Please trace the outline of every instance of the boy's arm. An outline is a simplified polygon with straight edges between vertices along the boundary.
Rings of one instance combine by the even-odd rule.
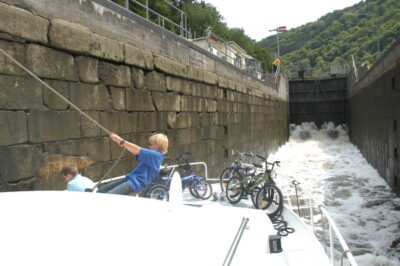
[[[141,147],[133,143],[129,142],[125,140],[119,136],[113,133],[111,135],[110,133],[110,138],[121,147],[125,148],[126,149],[130,152],[134,154],[134,155],[138,155],[140,153]]]

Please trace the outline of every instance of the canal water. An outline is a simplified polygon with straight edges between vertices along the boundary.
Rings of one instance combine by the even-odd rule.
[[[359,265],[388,266],[400,265],[400,244],[395,247],[391,247],[394,240],[400,238],[400,198],[396,197],[380,175],[365,159],[355,145],[350,142],[345,126],[336,126],[332,123],[326,123],[319,129],[312,123],[304,123],[300,125],[290,125],[290,140],[268,157],[269,161],[280,160],[281,166],[276,168],[278,185],[283,189],[290,184],[287,180],[295,180],[299,182],[301,187],[308,191],[312,191],[314,199],[320,204],[325,205],[344,237],[349,247],[353,252]]]

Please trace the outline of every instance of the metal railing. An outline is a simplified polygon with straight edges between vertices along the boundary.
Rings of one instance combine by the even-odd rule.
[[[340,260],[340,265],[343,265],[343,260],[346,256],[348,263],[352,266],[356,266],[358,265],[352,253],[335,223],[324,206],[318,203],[308,191],[300,187],[301,191],[304,193],[306,200],[302,200],[303,206],[307,201],[309,205],[309,214],[306,215],[305,211],[303,211],[303,216],[300,210],[298,192],[297,188],[300,183],[295,180],[291,179],[291,184],[293,184],[296,190],[296,196],[297,208],[298,216],[310,224],[312,232],[316,235],[314,219],[315,214],[314,209],[315,208],[319,210],[321,215],[322,238],[320,241],[328,255],[330,259],[332,265],[335,265],[334,242],[334,236],[335,236],[342,250]],[[292,205],[290,195],[294,193],[287,192],[287,201],[290,208],[294,211],[297,209]],[[329,243],[326,238],[325,228],[328,227],[329,233]],[[327,248],[329,248],[329,253],[327,252]],[[287,176],[287,180],[289,180]]]
[[[289,79],[311,79],[328,78],[334,76],[344,76],[350,71],[350,67],[347,63],[342,65],[332,65],[328,67],[305,67],[289,68],[285,70],[286,74]]]
[[[234,56],[229,55],[233,53],[237,54],[239,52],[230,47],[229,49],[229,44],[234,43],[231,41],[226,41],[216,34],[212,32],[211,27],[207,27],[204,37],[199,38],[192,40],[195,44],[222,59],[226,61],[240,69],[248,73],[257,79],[261,79],[263,72],[260,60],[247,58],[242,54],[245,59],[245,63],[240,62],[240,57]],[[205,40],[205,45],[201,45],[197,42],[202,40]],[[213,45],[213,41],[224,48],[220,49],[217,45]],[[217,40],[212,40],[215,38]]]
[[[168,170],[169,172],[168,177],[172,177],[172,176],[176,170],[180,165],[178,164],[174,165],[166,165],[161,167],[162,170]],[[203,177],[207,180],[214,180],[214,179],[209,179],[208,177],[208,173],[207,164],[204,162],[193,162],[188,164],[191,166],[194,166],[199,165],[204,167],[204,171],[205,177]],[[110,182],[124,178],[125,178],[125,175],[121,176],[119,176],[107,179],[104,180],[99,183],[101,184],[108,183]],[[215,180],[219,180],[220,179],[216,179]],[[97,184],[96,182],[95,184]]]
[[[142,0],[146,2],[144,4],[136,0],[125,0],[124,7],[133,13],[138,14],[132,10],[131,11],[130,5],[132,4],[137,6],[141,8],[145,11],[145,18],[149,21],[162,27],[165,28],[166,22],[171,24],[171,25],[179,30],[179,35],[177,32],[173,32],[184,38],[188,38],[191,37],[191,33],[187,28],[187,14],[169,2],[165,0],[160,0],[174,10],[178,12],[180,16],[180,20],[178,23],[154,10],[149,7],[149,0]],[[153,15],[157,18],[158,24],[151,20],[151,15]],[[118,2],[114,0],[110,0],[108,1]]]

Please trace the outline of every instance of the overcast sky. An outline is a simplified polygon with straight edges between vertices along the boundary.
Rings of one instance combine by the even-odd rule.
[[[217,8],[217,9],[224,18],[229,28],[236,27],[243,28],[246,34],[257,41],[259,41],[267,36],[274,34],[274,32],[269,32],[269,30],[282,26],[287,26],[287,29],[294,28],[316,20],[322,16],[335,10],[342,9],[353,5],[363,0],[274,0],[276,1],[268,0],[205,0],[206,3],[210,3]]]

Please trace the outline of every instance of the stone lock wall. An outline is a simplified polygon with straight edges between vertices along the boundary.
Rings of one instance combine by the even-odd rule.
[[[62,95],[108,129],[141,146],[146,146],[148,137],[155,132],[164,132],[170,139],[169,157],[174,158],[184,152],[192,152],[191,161],[203,161],[207,163],[210,178],[232,161],[231,149],[267,154],[285,142],[288,137],[288,110],[287,81],[282,78],[278,88],[257,80],[186,41],[132,14],[108,1],[14,0],[0,0],[0,48],[24,65]],[[0,53],[0,191],[22,190],[65,189],[65,184],[58,172],[65,163],[76,163],[84,174],[98,181],[110,168],[121,153],[121,149],[110,141],[106,133]],[[125,153],[110,176],[122,175],[131,169],[135,163],[133,156]]]
[[[350,134],[351,140],[360,150],[371,165],[378,170],[379,174],[384,178],[393,191],[400,195],[400,160],[399,156],[400,142],[400,45],[400,41],[397,41],[380,59],[352,88],[348,99]]]

